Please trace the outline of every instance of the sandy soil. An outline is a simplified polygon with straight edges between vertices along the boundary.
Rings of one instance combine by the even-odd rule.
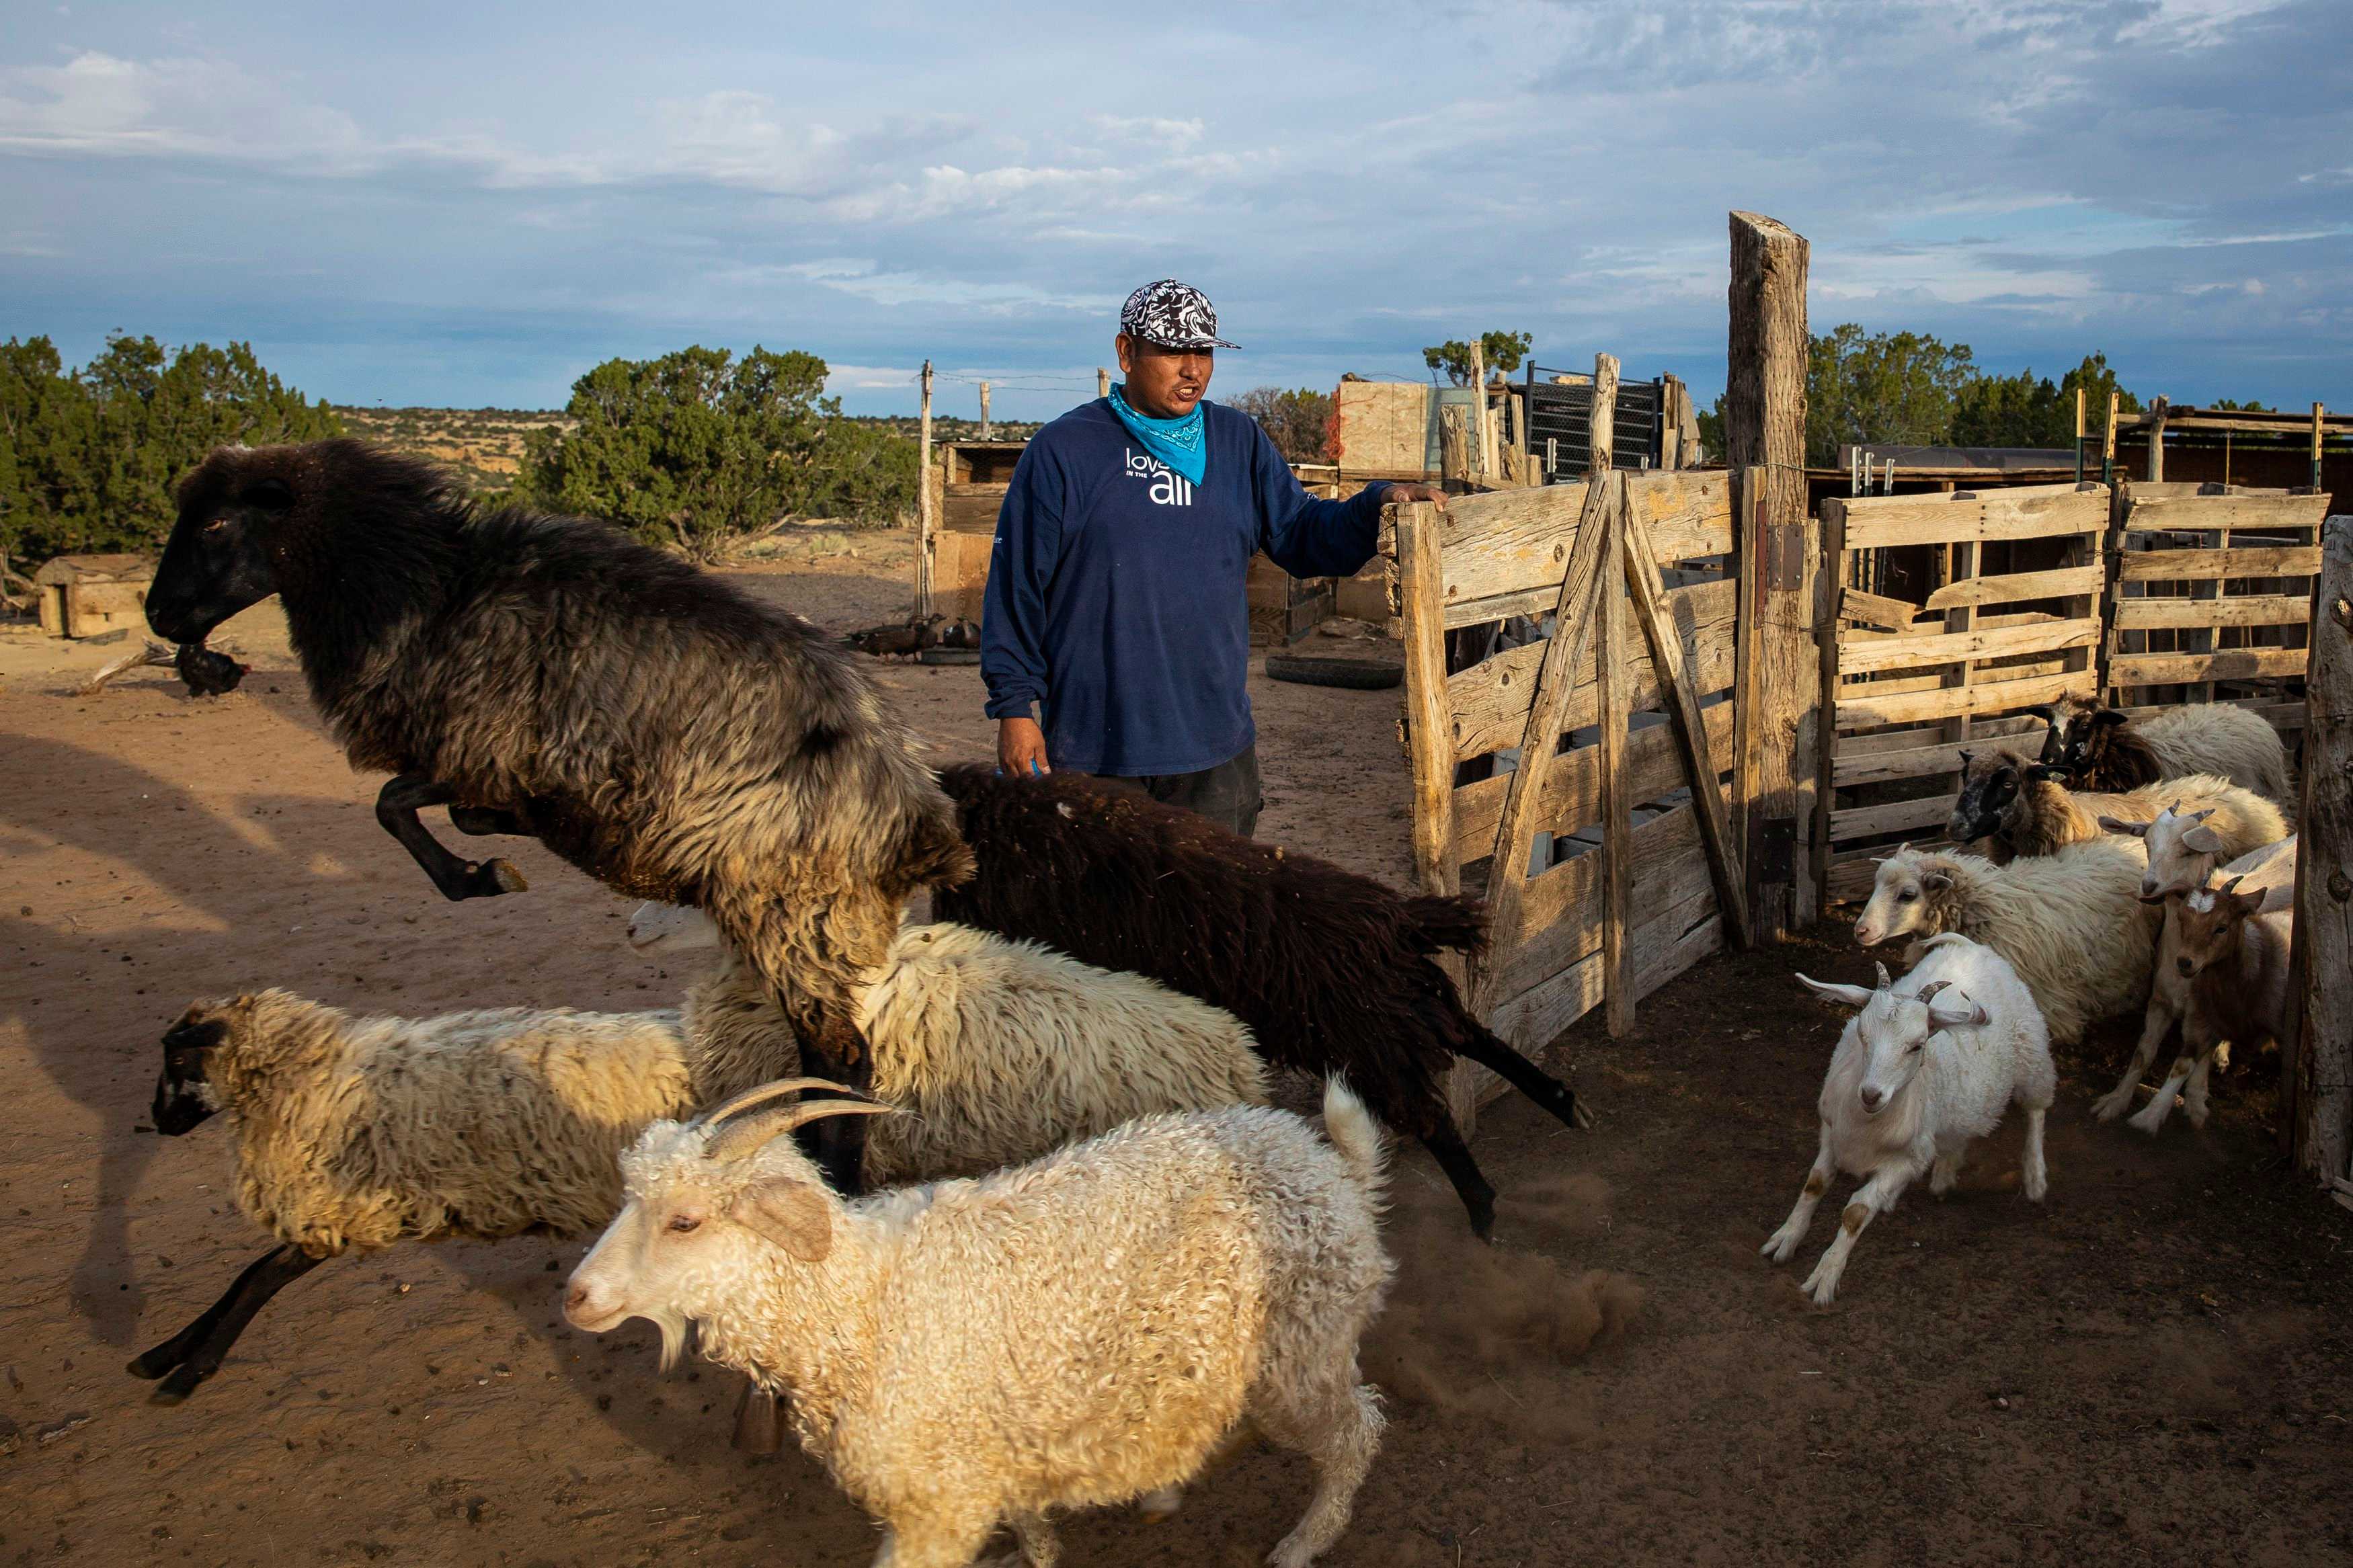
[[[1864,1237],[1836,1308],[1811,1310],[1794,1285],[1831,1231],[1826,1218],[1790,1269],[1768,1268],[1754,1249],[1782,1218],[1811,1156],[1813,1096],[1838,1021],[1787,974],[1865,978],[1869,965],[1836,929],[1822,940],[1707,963],[1651,1001],[1624,1041],[1580,1025],[1557,1050],[1605,1121],[1580,1135],[1514,1101],[1489,1108],[1477,1149],[1505,1200],[1495,1248],[1472,1247],[1432,1166],[1401,1152],[1391,1238],[1404,1279],[1366,1355],[1395,1425],[1334,1564],[1899,1563],[2353,1562],[2353,1327],[2346,1307],[2353,1216],[2312,1196],[2276,1168],[2260,1066],[2224,1079],[2213,1125],[2151,1141],[2086,1119],[2126,1042],[2113,1029],[2068,1058],[2051,1138],[2052,1200],[2039,1209],[2018,1195],[2015,1128],[1982,1148],[1950,1201],[1916,1194]],[[448,906],[369,816],[377,779],[353,776],[319,731],[266,605],[223,636],[259,668],[235,696],[191,701],[164,671],[140,672],[92,700],[66,693],[111,651],[0,637],[0,1068],[7,1077],[0,1204],[13,1212],[0,1304],[0,1563],[857,1564],[873,1550],[870,1525],[800,1457],[750,1460],[725,1447],[732,1374],[656,1375],[650,1328],[588,1339],[560,1324],[556,1290],[579,1243],[413,1248],[329,1265],[278,1299],[218,1377],[182,1408],[153,1409],[121,1363],[206,1305],[261,1244],[226,1199],[223,1127],[166,1142],[144,1127],[161,1032],[191,996],[278,983],[344,1005],[420,1014],[478,1005],[660,1005],[681,981],[619,945],[623,904],[525,845],[526,896]],[[1396,881],[1409,863],[1395,697],[1258,683],[1271,837]],[[1261,1449],[1204,1481],[1167,1524],[1108,1511],[1069,1521],[1071,1562],[1254,1563],[1304,1506],[1305,1467]],[[830,627],[872,624],[902,608],[904,563],[881,541],[853,556],[776,560],[746,579]],[[985,751],[976,671],[892,666],[881,679],[944,761]]]

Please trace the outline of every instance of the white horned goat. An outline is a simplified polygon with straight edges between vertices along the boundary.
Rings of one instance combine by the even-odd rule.
[[[1968,1143],[1993,1131],[2012,1100],[2027,1110],[2022,1183],[2026,1197],[2040,1203],[2048,1192],[2042,1133],[2056,1084],[2044,1021],[2026,986],[2001,955],[1957,933],[1933,937],[1920,963],[1897,983],[1878,964],[1876,990],[1797,977],[1819,995],[1861,1010],[1843,1026],[1820,1097],[1820,1135],[1817,1157],[1790,1215],[1759,1250],[1778,1265],[1792,1256],[1837,1171],[1865,1179],[1842,1213],[1840,1233],[1801,1287],[1819,1306],[1831,1303],[1859,1235],[1875,1215],[1893,1207],[1906,1185],[1926,1172],[1933,1193],[1943,1194],[1955,1184]]]
[[[649,1123],[765,1079],[778,1040],[777,1005],[752,972],[731,959],[691,991],[686,1008],[623,1016],[512,1009],[423,1018],[360,1017],[276,990],[193,1006],[167,1037],[153,1111],[159,1131],[177,1136],[220,1110],[235,1112],[238,1205],[281,1244],[245,1273],[214,1308],[131,1365],[134,1374],[164,1380],[155,1397],[175,1404],[211,1374],[269,1296],[330,1256],[452,1236],[489,1240],[533,1230],[577,1235],[605,1224],[619,1204],[618,1152]],[[898,1182],[973,1173],[1018,1163],[1145,1113],[1266,1102],[1266,1074],[1245,1029],[1227,1013],[1135,976],[1106,973],[1043,950],[953,926],[902,929],[886,963],[855,996],[881,1093],[913,1114],[880,1125],[868,1155],[873,1169]],[[775,1411],[753,1405],[739,1413],[738,1443],[763,1449],[774,1440]]]
[[[2073,1043],[2092,1022],[2128,1012],[2147,999],[2158,920],[2138,898],[2146,861],[2141,844],[2133,838],[2105,837],[1999,866],[1978,856],[1902,847],[1879,864],[1873,890],[1855,925],[1856,942],[1866,948],[1899,938],[1957,931],[1993,949],[2010,962],[2032,994],[2055,1042]],[[1925,945],[1915,943],[1905,952],[1906,962],[1916,962]]]
[[[2221,886],[2168,894],[2161,961],[2181,996],[2181,1048],[2150,1102],[2128,1124],[2153,1135],[2160,1130],[2179,1093],[2193,1128],[2207,1121],[2209,1079],[2218,1051],[2227,1042],[2252,1048],[2278,1037],[2285,1026],[2290,1004],[2288,976],[2293,928],[2292,911],[2261,914],[2262,893],[2242,889],[2235,879]],[[2135,1069],[2101,1107],[2105,1121],[2127,1103],[2145,1061],[2137,1054]],[[2145,1030],[2143,1044],[2153,1058],[2155,1045]]]
[[[576,1328],[601,1332],[640,1316],[660,1328],[665,1363],[676,1361],[691,1323],[705,1354],[786,1395],[801,1445],[886,1531],[877,1568],[949,1568],[969,1563],[1000,1525],[1009,1525],[1032,1568],[1056,1561],[1050,1511],[1145,1498],[1191,1480],[1243,1421],[1314,1462],[1319,1484],[1305,1515],[1269,1558],[1279,1568],[1302,1568],[1342,1533],[1384,1426],[1374,1390],[1358,1381],[1357,1345],[1392,1277],[1376,1226],[1382,1172],[1375,1122],[1337,1079],[1324,1091],[1325,1142],[1300,1117],[1262,1107],[1151,1116],[1023,1167],[982,1178],[839,1199],[785,1133],[813,1118],[890,1108],[849,1100],[765,1103],[817,1080],[793,1079],[735,1097],[692,1123],[658,1122],[623,1156],[627,1205],[571,1278],[564,1311]]]

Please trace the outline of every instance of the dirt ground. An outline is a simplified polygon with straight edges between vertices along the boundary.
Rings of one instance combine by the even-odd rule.
[[[1810,941],[1703,964],[1649,1001],[1625,1040],[1581,1024],[1556,1055],[1604,1121],[1581,1135],[1513,1100],[1488,1108],[1476,1150],[1504,1199],[1494,1248],[1472,1246],[1433,1166],[1400,1151],[1390,1237],[1403,1279],[1366,1357],[1394,1425],[1333,1564],[2065,1563],[2353,1561],[2352,1215],[2314,1196],[2278,1168],[2260,1065],[2225,1077],[2205,1132],[2175,1122],[2158,1141],[2087,1120],[2129,1039],[2113,1028],[2064,1060],[2045,1206],[2018,1195],[2015,1126],[1980,1149],[1950,1200],[1915,1194],[1863,1237],[1835,1308],[1813,1310],[1794,1286],[1832,1233],[1833,1205],[1788,1268],[1756,1256],[1793,1200],[1813,1150],[1812,1103],[1839,1019],[1787,976],[1868,977],[1841,928]],[[206,1305],[262,1244],[227,1202],[224,1126],[167,1142],[144,1126],[162,1031],[191,997],[276,983],[353,1008],[421,1014],[484,1005],[665,1005],[682,982],[620,944],[625,905],[527,845],[512,851],[533,884],[522,897],[446,905],[369,815],[378,779],[354,776],[322,735],[266,605],[223,635],[259,668],[233,697],[195,702],[160,669],[81,700],[70,687],[111,651],[0,637],[0,1069],[16,1087],[0,1115],[0,1212],[13,1211],[0,1300],[0,1563],[861,1564],[874,1550],[871,1526],[799,1455],[749,1460],[724,1441],[736,1381],[712,1369],[658,1378],[649,1326],[591,1339],[560,1323],[557,1289],[581,1243],[415,1247],[322,1268],[271,1305],[217,1377],[181,1408],[153,1408],[121,1363]],[[1409,864],[1395,696],[1255,683],[1272,838],[1398,882]],[[1306,1467],[1261,1448],[1201,1482],[1169,1523],[1107,1510],[1067,1522],[1073,1563],[1257,1563],[1305,1504]],[[831,628],[875,623],[901,609],[907,573],[892,541],[849,555],[776,558],[746,580]],[[985,753],[977,671],[894,665],[881,679],[942,761]]]

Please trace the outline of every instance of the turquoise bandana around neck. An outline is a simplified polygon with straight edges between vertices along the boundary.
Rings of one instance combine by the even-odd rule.
[[[1198,403],[1187,416],[1172,419],[1152,417],[1139,413],[1125,400],[1124,384],[1114,384],[1109,394],[1111,409],[1133,436],[1144,446],[1149,455],[1192,483],[1200,483],[1206,471],[1206,451],[1204,405]]]

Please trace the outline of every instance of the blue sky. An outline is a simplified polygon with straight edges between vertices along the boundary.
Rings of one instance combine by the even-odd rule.
[[[244,338],[303,390],[341,402],[554,406],[590,363],[698,342],[814,351],[853,412],[913,410],[915,366],[939,363],[944,409],[973,412],[975,378],[993,376],[1000,416],[1042,416],[1089,395],[1127,288],[1171,273],[1208,289],[1243,353],[1222,356],[1218,388],[1332,384],[1342,372],[1419,376],[1419,345],[1497,326],[1531,331],[1547,364],[1617,352],[1632,375],[1676,371],[1705,399],[1721,388],[1726,210],[1767,211],[1812,240],[1812,324],[1920,329],[1971,343],[1983,364],[2058,371],[2097,346],[2143,394],[2353,404],[2353,9],[2345,0],[1562,0],[1264,6],[1059,5],[228,6],[185,0],[168,5],[9,5],[0,38],[0,336],[48,332],[79,362],[115,327],[177,340]]]

